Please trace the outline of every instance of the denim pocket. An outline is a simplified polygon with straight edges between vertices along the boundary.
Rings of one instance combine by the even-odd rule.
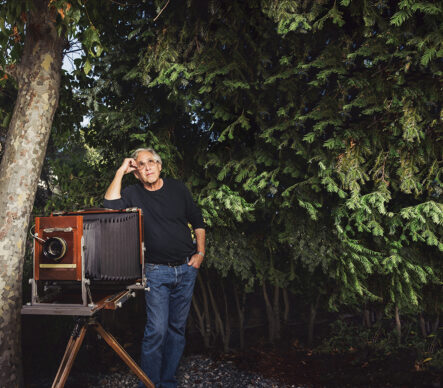
[[[158,270],[159,266],[158,264],[148,263],[146,263],[145,266],[145,273],[151,272],[157,270]]]

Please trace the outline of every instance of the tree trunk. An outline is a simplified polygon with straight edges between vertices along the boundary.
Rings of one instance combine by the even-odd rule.
[[[36,0],[32,2],[35,8],[29,14],[22,57],[17,69],[18,94],[8,131],[4,154],[0,166],[0,343],[0,380],[3,387],[18,387],[23,386],[21,358],[20,330],[21,288],[24,252],[28,225],[53,119],[58,103],[64,38],[58,36],[55,27],[55,17],[48,5],[48,1]]]
[[[202,336],[204,341],[204,345],[206,349],[209,349],[210,345],[211,325],[209,311],[208,299],[201,273],[199,271],[197,280],[200,286],[200,288],[202,298],[203,308],[203,313],[201,313],[199,309],[197,304],[196,295],[194,295],[193,300],[193,305],[199,320],[200,328],[200,332]]]
[[[316,298],[316,299],[315,303],[311,302],[310,307],[310,311],[308,327],[308,348],[312,347],[313,342],[314,330],[315,320],[319,302],[320,298],[320,294],[318,294]]]
[[[434,332],[434,333],[438,330],[440,323],[440,316],[437,312],[437,315],[432,328],[432,332]]]
[[[426,323],[422,313],[420,313],[419,316],[419,324],[421,331],[423,339],[424,337],[425,339],[428,335],[426,327]]]
[[[223,279],[221,279],[223,297],[225,309],[225,326],[224,347],[224,352],[227,353],[229,352],[229,348],[231,333],[231,324],[227,297],[224,285],[223,284]]]
[[[274,344],[275,340],[275,325],[273,312],[271,303],[270,302],[266,287],[266,285],[265,281],[263,281],[262,288],[266,309],[266,313],[268,322],[268,338],[271,344]]]
[[[363,323],[364,327],[370,328],[371,326],[370,311],[369,309],[365,307],[363,311]]]
[[[196,294],[194,292],[194,294],[192,298],[192,304],[196,317],[197,315],[198,328],[202,337],[204,340],[205,348],[207,348],[206,344],[205,335],[205,329],[204,318],[198,303]]]
[[[289,301],[288,292],[286,288],[284,288],[282,289],[282,293],[284,305],[283,321],[286,326],[288,323],[290,307]]]
[[[401,343],[401,322],[398,305],[395,305],[395,320],[396,326],[397,342],[399,346]]]
[[[276,340],[280,340],[281,336],[280,335],[281,331],[280,318],[280,303],[279,301],[280,289],[277,284],[274,287],[274,300],[273,305],[274,325],[274,336]]]
[[[208,280],[207,284],[207,288],[212,308],[214,312],[214,317],[216,329],[216,333],[219,334],[223,344],[225,344],[225,334],[223,322],[219,309],[211,288],[210,283]]]
[[[234,286],[233,289],[234,289],[234,293],[237,311],[239,319],[239,335],[240,349],[243,350],[244,348],[245,343],[244,339],[245,321],[245,313],[246,297],[246,293],[243,289],[241,292],[242,294],[242,298],[241,303],[238,293],[237,287]]]

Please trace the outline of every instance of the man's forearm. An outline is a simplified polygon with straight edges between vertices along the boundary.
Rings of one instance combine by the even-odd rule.
[[[105,194],[105,199],[110,200],[120,199],[121,197],[121,186],[123,177],[125,173],[119,169],[117,171],[113,180],[109,186]]]
[[[194,230],[196,238],[197,250],[197,251],[202,253],[205,254],[205,229],[201,228],[198,228]]]

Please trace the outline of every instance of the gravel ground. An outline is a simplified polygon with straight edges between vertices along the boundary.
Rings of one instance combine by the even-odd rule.
[[[225,362],[215,361],[204,356],[196,355],[190,356],[183,359],[177,375],[180,388],[201,387],[229,387],[236,388],[245,387],[249,388],[256,387],[278,388],[283,386],[274,381],[268,380],[258,375],[249,373],[238,369],[229,361]],[[132,374],[121,375],[120,373],[108,376],[104,376],[94,388],[113,388],[118,386],[122,387],[137,388],[137,378]],[[123,379],[125,380],[125,385],[121,384]],[[117,380],[120,385],[114,385]]]
[[[179,368],[177,375],[180,388],[201,387],[216,387],[249,388],[258,387],[275,388],[286,387],[283,385],[279,385],[277,382],[267,379],[255,374],[240,370],[233,365],[230,361],[225,362],[215,361],[207,357],[198,355],[190,356],[183,359]],[[128,387],[133,388],[137,387],[137,379],[134,374],[105,376],[94,388],[112,388],[116,387],[115,382],[116,380],[120,382],[125,379],[127,385],[118,385],[121,387]]]
[[[192,355],[183,358],[178,371],[178,388],[209,388],[213,387],[244,388],[264,387],[269,388],[304,388],[294,385],[284,385],[256,374],[238,369],[231,361],[215,361],[206,356],[198,355]],[[106,375],[93,375],[89,374],[71,375],[66,383],[65,388],[137,388],[138,383],[138,379],[131,371],[126,372],[117,372]],[[50,379],[45,379],[29,386],[29,388],[45,388],[51,386],[52,382]]]

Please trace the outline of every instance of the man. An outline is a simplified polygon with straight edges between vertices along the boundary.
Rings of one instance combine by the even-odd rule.
[[[190,307],[194,285],[198,270],[204,258],[205,246],[205,227],[201,213],[193,201],[190,193],[184,184],[174,179],[161,178],[162,162],[160,156],[151,148],[135,150],[131,158],[126,158],[118,170],[105,195],[104,207],[115,209],[137,207],[142,209],[144,217],[145,260],[146,264],[145,269],[147,281],[145,296],[146,301],[147,321],[142,344],[141,368],[157,387],[170,388],[177,386],[175,375],[185,344],[185,326]],[[140,183],[121,189],[123,175],[133,172]],[[193,245],[189,223],[193,226],[197,247]]]

